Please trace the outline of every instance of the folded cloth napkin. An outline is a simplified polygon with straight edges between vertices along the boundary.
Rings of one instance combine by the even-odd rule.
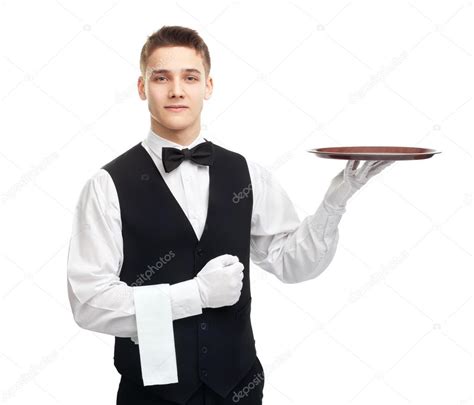
[[[179,382],[178,381],[172,313],[169,284],[156,284],[158,285],[141,286],[133,287],[136,315],[138,342],[143,382],[145,386],[160,384],[166,384]]]

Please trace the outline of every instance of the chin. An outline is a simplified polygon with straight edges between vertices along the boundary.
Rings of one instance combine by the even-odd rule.
[[[191,126],[192,122],[185,120],[187,121],[177,119],[175,120],[166,120],[161,122],[160,124],[167,128],[174,130],[182,130]]]

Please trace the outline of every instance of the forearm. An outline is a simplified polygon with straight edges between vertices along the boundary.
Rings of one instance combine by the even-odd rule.
[[[119,337],[132,337],[137,335],[136,312],[132,287],[122,283],[112,285],[82,302],[77,297],[68,280],[68,293],[74,319],[79,326],[86,329]],[[194,280],[189,280],[184,282],[171,285],[169,289],[170,295],[169,304],[171,308],[173,321],[202,313],[201,303],[198,290]]]
[[[253,261],[265,270],[271,272],[284,283],[297,283],[309,280],[318,276],[329,266],[336,252],[339,236],[338,226],[344,211],[336,211],[327,208],[323,201],[314,214],[306,217],[294,231],[284,234],[275,235],[265,255],[259,261],[258,256]]]

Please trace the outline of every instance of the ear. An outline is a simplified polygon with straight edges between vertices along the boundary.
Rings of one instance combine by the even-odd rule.
[[[209,76],[206,81],[206,85],[204,99],[206,100],[210,99],[213,91],[213,81],[212,77]]]
[[[139,76],[137,83],[137,87],[140,99],[142,100],[146,100],[147,98],[145,89],[145,85],[144,81],[143,76]]]

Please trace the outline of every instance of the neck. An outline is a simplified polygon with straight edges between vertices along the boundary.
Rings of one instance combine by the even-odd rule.
[[[183,146],[187,146],[191,144],[199,135],[200,131],[200,124],[199,119],[191,126],[181,130],[176,130],[164,127],[151,117],[151,127],[154,132],[163,138]]]

